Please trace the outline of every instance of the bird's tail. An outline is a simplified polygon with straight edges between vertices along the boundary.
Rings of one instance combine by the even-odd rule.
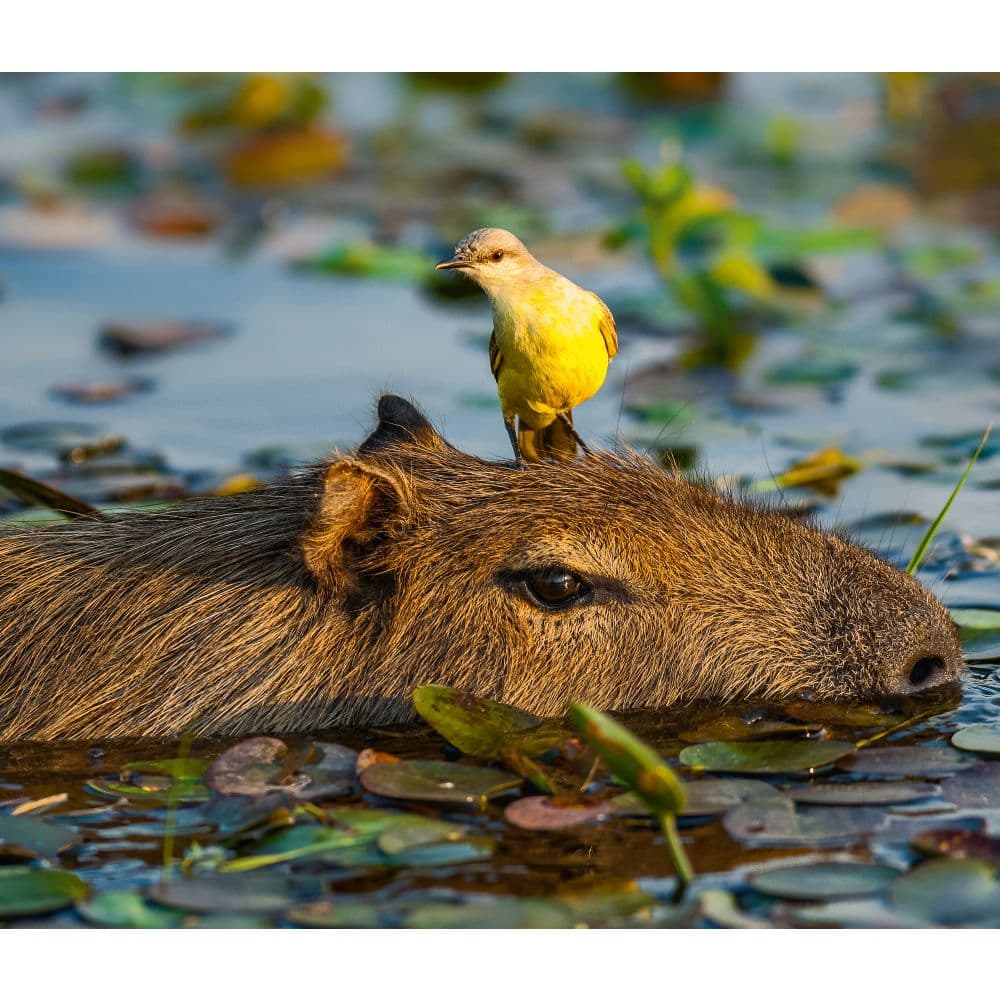
[[[578,450],[577,439],[572,429],[572,415],[569,411],[565,416],[567,420],[557,419],[545,427],[537,430],[524,426],[519,420],[517,431],[518,446],[522,459],[527,462],[535,462],[545,460],[572,460],[577,456]]]

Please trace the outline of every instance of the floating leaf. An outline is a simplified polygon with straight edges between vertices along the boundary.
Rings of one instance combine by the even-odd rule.
[[[181,781],[172,791],[169,779],[158,780],[135,775],[132,783],[110,779],[95,778],[87,781],[85,786],[87,790],[102,796],[115,799],[124,798],[134,801],[166,802],[171,800],[179,803],[204,802],[210,798],[210,791],[199,782]]]
[[[49,390],[52,396],[66,402],[94,405],[117,401],[136,395],[148,392],[154,387],[154,381],[149,378],[134,377],[88,383],[58,383]]]
[[[376,837],[376,844],[382,852],[392,855],[398,855],[416,848],[438,843],[459,841],[469,833],[469,827],[422,816],[400,814],[397,821]]]
[[[562,743],[567,735],[565,731],[519,709],[442,685],[426,685],[415,688],[412,695],[413,707],[431,727],[463,753],[487,759],[500,760],[508,748],[514,746],[524,754],[539,754]]]
[[[785,799],[784,794],[765,782],[751,779],[719,778],[685,782],[686,804],[680,815],[687,817],[720,815],[743,802],[764,798]],[[624,815],[649,815],[649,809],[631,792],[616,797],[612,802],[615,812]]]
[[[303,127],[263,133],[250,139],[232,151],[226,162],[226,174],[231,183],[241,187],[265,188],[314,182],[341,170],[346,163],[347,153],[346,141],[340,134],[314,127]]]
[[[976,631],[1000,631],[1000,610],[977,608],[953,608],[948,610],[954,623],[963,630]]]
[[[361,783],[366,790],[375,794],[391,798],[484,806],[487,800],[519,786],[522,779],[496,769],[435,761],[402,761],[398,763],[376,764],[365,769],[360,776]]]
[[[890,889],[890,902],[897,909],[932,923],[951,925],[972,925],[1000,920],[1000,886],[997,882],[995,868],[980,861],[969,859],[943,859],[924,862],[894,882]]]
[[[296,261],[297,268],[326,273],[341,274],[387,280],[410,280],[420,278],[433,270],[434,260],[422,252],[402,247],[382,246],[366,242],[358,242],[332,248],[315,257]]]
[[[755,491],[762,491],[799,488],[810,488],[825,496],[835,496],[840,480],[855,474],[863,468],[863,463],[859,460],[846,455],[838,448],[824,448],[794,463],[784,472],[775,477],[754,482],[750,488]]]
[[[868,895],[881,892],[901,874],[898,870],[884,865],[837,862],[811,863],[772,868],[755,873],[749,877],[749,883],[756,890],[766,894],[794,900],[816,900]]]
[[[288,751],[287,745],[281,740],[270,737],[256,737],[239,742],[226,750],[210,764],[205,774],[205,785],[222,795],[259,795],[278,790],[287,790],[288,785],[278,784],[278,780],[284,773],[282,762]]]
[[[0,813],[0,853],[4,853],[3,848],[12,845],[20,849],[15,853],[29,857],[40,856],[53,858],[74,843],[77,839],[76,832],[73,827],[63,825],[59,826],[32,817],[11,815]]]
[[[141,775],[151,772],[166,775],[177,780],[196,782],[201,780],[209,767],[210,761],[203,759],[186,757],[182,758],[159,760],[146,760],[127,763],[122,768],[122,777],[134,772]]]
[[[943,781],[941,785],[941,793],[944,798],[960,808],[981,810],[996,809],[1000,808],[1000,761],[983,761],[966,768]]]
[[[1000,868],[1000,838],[978,831],[954,827],[936,827],[919,832],[911,841],[911,847],[924,854],[962,859],[968,858],[981,861],[995,868]]]
[[[748,742],[712,742],[684,748],[679,755],[680,762],[695,769],[719,772],[746,773],[788,774],[811,771],[830,764],[855,750],[855,744],[838,741],[813,741],[773,740]]]
[[[729,811],[723,818],[723,826],[732,837],[757,844],[779,846],[846,846],[888,826],[890,816],[881,810],[867,808],[835,809],[821,807],[797,806],[789,800],[762,799],[748,802]]]
[[[86,897],[89,891],[87,884],[78,876],[68,871],[11,866],[0,868],[0,918],[27,916],[53,912],[70,906]]]
[[[697,743],[713,741],[740,741],[764,739],[787,736],[791,737],[811,736],[821,732],[821,725],[770,718],[760,713],[754,712],[744,716],[722,715],[679,734],[681,739],[688,743]]]
[[[929,745],[907,745],[903,746],[880,746],[863,749],[838,761],[836,766],[842,770],[877,777],[883,776],[902,777],[937,777],[949,775],[975,762],[951,748]]]
[[[750,916],[740,909],[732,893],[722,890],[708,890],[701,893],[698,900],[702,917],[717,927],[736,929],[767,929],[772,925],[764,920]]]
[[[952,745],[962,750],[992,755],[1000,755],[1000,723],[981,723],[968,726],[954,733],[951,738]]]
[[[815,384],[822,385],[833,384],[853,378],[859,370],[859,366],[853,362],[844,360],[812,358],[801,358],[776,365],[768,371],[766,377],[769,383],[778,385],[797,384]]]
[[[914,781],[859,781],[823,783],[791,788],[786,794],[796,802],[817,805],[843,806],[858,805],[891,805],[918,801],[936,795],[940,790],[939,786],[930,782]]]
[[[240,875],[210,876],[188,879],[174,879],[149,886],[145,894],[155,902],[165,906],[202,913],[242,913],[269,912],[287,909],[295,903],[294,890],[288,879],[264,873],[245,873]]]
[[[304,906],[291,909],[286,915],[291,921],[301,926],[315,928],[370,929],[375,929],[394,924],[392,912],[385,906],[362,902],[338,901],[322,900]]]
[[[520,928],[524,929],[569,928],[573,926],[573,920],[569,912],[557,904],[541,900],[498,897],[496,901],[460,903],[431,903],[418,907],[406,917],[405,926],[411,928],[459,929],[463,928],[490,929]]]
[[[158,321],[109,323],[100,330],[98,337],[99,346],[110,353],[124,357],[146,354],[159,354],[223,337],[228,331],[228,326],[218,323],[162,320]]]
[[[546,796],[527,796],[508,805],[504,812],[505,819],[513,825],[523,829],[552,831],[561,830],[606,819],[613,809],[610,801],[596,802],[591,804],[563,800]]]
[[[106,892],[77,903],[77,910],[88,922],[103,927],[123,929],[161,929],[181,927],[187,918],[183,911],[149,902],[137,893],[123,890]]]

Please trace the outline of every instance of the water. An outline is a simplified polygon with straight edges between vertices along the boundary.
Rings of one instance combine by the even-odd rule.
[[[1000,262],[994,235],[917,193],[913,218],[883,247],[807,256],[826,292],[760,323],[756,348],[737,374],[676,369],[688,321],[655,321],[660,284],[640,248],[612,254],[598,239],[635,206],[619,172],[624,155],[649,159],[682,145],[696,175],[726,188],[770,227],[829,227],[832,206],[862,185],[890,180],[911,191],[891,152],[899,134],[882,119],[881,82],[872,76],[732,77],[724,103],[686,112],[631,100],[612,77],[525,75],[471,99],[413,89],[401,78],[348,75],[323,80],[333,99],[326,119],[352,136],[353,165],[323,186],[258,195],[229,191],[212,172],[217,139],[179,136],[172,122],[199,95],[162,78],[49,77],[7,80],[0,90],[0,175],[9,178],[0,207],[0,431],[33,421],[90,424],[83,437],[122,436],[136,452],[152,452],[190,488],[211,488],[238,471],[269,475],[251,455],[267,447],[300,458],[356,445],[371,426],[375,400],[385,390],[412,396],[457,447],[489,458],[508,457],[486,355],[489,309],[479,296],[451,303],[429,293],[421,281],[321,275],[292,268],[288,259],[357,238],[390,237],[434,256],[483,219],[521,218],[528,243],[549,263],[603,296],[619,318],[621,349],[604,390],[575,413],[585,440],[687,452],[701,472],[744,485],[767,479],[821,447],[836,446],[862,462],[861,471],[840,481],[833,495],[790,489],[784,497],[905,562],[920,533],[898,525],[902,511],[932,518],[949,494],[972,448],[949,438],[978,434],[999,409]],[[358,874],[347,887],[359,898],[413,900],[432,887],[548,897],[561,888],[671,873],[653,826],[628,819],[544,836],[507,825],[496,805],[469,820],[499,839],[492,859],[444,868]],[[227,223],[209,239],[169,241],[146,238],[129,225],[130,191],[85,192],[65,183],[58,169],[69,155],[112,143],[138,150],[146,180],[169,177],[221,204]],[[951,606],[998,606],[997,562],[962,568],[974,540],[1000,537],[995,491],[1000,479],[1000,452],[981,459],[921,577]],[[0,799],[69,794],[64,812],[98,804],[83,783],[138,759],[172,757],[177,747],[147,743],[120,747],[22,746],[0,750]],[[164,818],[161,810],[115,812],[86,826],[82,845],[62,861],[99,887],[141,887],[158,879],[162,838],[99,839],[92,831]],[[122,361],[96,349],[97,333],[107,321],[162,319],[221,322],[229,336],[168,355]],[[696,871],[721,873],[798,851],[747,846],[711,821],[685,830]],[[987,663],[965,680],[960,705],[909,732],[906,739],[943,740],[959,726],[996,720],[998,676]],[[70,245],[37,247],[47,230],[28,206],[31,194],[69,198],[94,214]],[[98,407],[67,403],[50,394],[53,384],[110,381],[123,376],[150,377],[153,391]],[[331,734],[355,749],[371,746],[410,758],[441,757],[443,742],[424,731]],[[43,477],[56,471],[51,449],[24,450],[0,439],[0,463]],[[633,721],[667,755],[678,752],[677,720],[657,715]],[[797,128],[792,166],[775,165],[774,137],[784,120]],[[39,111],[55,96],[83,95],[83,111],[54,118]],[[960,263],[935,269],[920,258],[941,245],[961,248]],[[803,373],[818,366],[845,366],[846,376],[818,381]],[[651,404],[680,404],[677,418],[649,417]],[[232,252],[239,234],[255,233],[246,252]],[[223,748],[213,743],[194,750],[209,757]],[[851,849],[863,858],[870,850],[863,839]],[[192,845],[182,834],[176,856]]]

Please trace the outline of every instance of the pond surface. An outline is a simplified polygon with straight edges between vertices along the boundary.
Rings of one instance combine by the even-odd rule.
[[[234,79],[66,76],[6,79],[0,87],[0,467],[13,467],[100,506],[158,503],[266,480],[333,448],[353,448],[371,426],[376,395],[387,390],[413,397],[455,445],[485,457],[508,457],[485,351],[490,322],[485,301],[435,277],[431,266],[468,230],[490,223],[514,228],[543,260],[599,293],[617,316],[622,348],[603,390],[575,413],[587,441],[625,440],[764,499],[805,508],[903,566],[944,503],[1000,403],[1000,249],[973,190],[952,190],[925,163],[965,140],[935,120],[935,98],[954,81],[923,81],[924,117],[895,116],[900,78],[772,75],[655,83],[600,76],[521,75],[457,93],[438,80],[354,75],[318,79],[327,105],[307,114],[302,81],[245,91]],[[681,820],[682,836],[699,877],[692,903],[676,905],[661,833],[649,817],[616,814],[556,831],[522,829],[503,815],[531,786],[501,793],[481,809],[392,799],[351,781],[333,798],[226,807],[207,815],[200,775],[191,777],[192,802],[168,802],[170,778],[130,764],[178,757],[177,744],[2,746],[0,751],[0,921],[64,924],[227,924],[466,925],[989,924],[1000,922],[1000,902],[974,912],[932,913],[920,879],[995,878],[1000,783],[983,748],[868,775],[864,761],[807,774],[741,774],[780,790],[776,799],[726,786],[727,809]],[[699,363],[704,319],[653,264],[640,227],[642,206],[621,165],[630,156],[651,167],[682,157],[696,184],[722,190],[753,235],[732,237],[769,276],[766,295],[722,289],[736,303],[712,364]],[[952,609],[1000,609],[1000,447],[988,444],[918,574]],[[897,725],[910,706],[832,711],[817,724],[814,707],[737,706],[728,712],[646,713],[624,720],[694,783],[714,780],[677,762],[683,746],[757,736],[781,723],[785,741],[865,740]],[[373,853],[370,839],[242,871],[225,869],[287,828],[338,825],[330,810],[368,806],[457,823],[462,832],[390,831],[443,854]],[[962,620],[970,670],[960,692],[922,720],[875,740],[873,747],[946,746],[956,730],[997,723],[1000,618]],[[877,863],[912,881],[897,891],[879,871],[860,875],[869,892],[790,899],[749,887],[760,866],[815,859]],[[274,135],[309,135],[318,174],[243,184],[236,154]],[[420,760],[469,762],[428,728],[316,734],[319,741]],[[862,805],[791,804],[805,783],[935,782],[929,795],[888,805],[862,790]],[[211,336],[187,347],[121,356],[98,338],[158,321],[200,324]],[[65,895],[29,914],[4,901],[4,868],[10,880],[53,869],[81,875],[89,900]],[[918,865],[918,825],[974,829],[962,856]],[[69,834],[59,850],[35,851],[29,841],[41,828],[2,825],[14,811]],[[678,251],[679,275],[694,274],[711,255],[697,232]],[[979,803],[949,781],[969,764],[984,768]],[[36,520],[46,515],[0,492],[0,520]],[[323,756],[308,741],[288,739],[287,753],[303,761]],[[184,756],[209,761],[230,744],[196,744]],[[600,802],[614,789],[599,771],[587,793]],[[172,865],[164,882],[164,833],[173,825]],[[702,101],[676,100],[686,86],[703,87]],[[624,229],[634,234],[613,250],[605,236]],[[587,783],[561,756],[555,769]]]

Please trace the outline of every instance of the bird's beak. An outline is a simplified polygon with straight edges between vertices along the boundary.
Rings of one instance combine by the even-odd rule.
[[[436,264],[435,269],[440,270],[462,268],[469,266],[470,262],[464,258],[454,257]]]

